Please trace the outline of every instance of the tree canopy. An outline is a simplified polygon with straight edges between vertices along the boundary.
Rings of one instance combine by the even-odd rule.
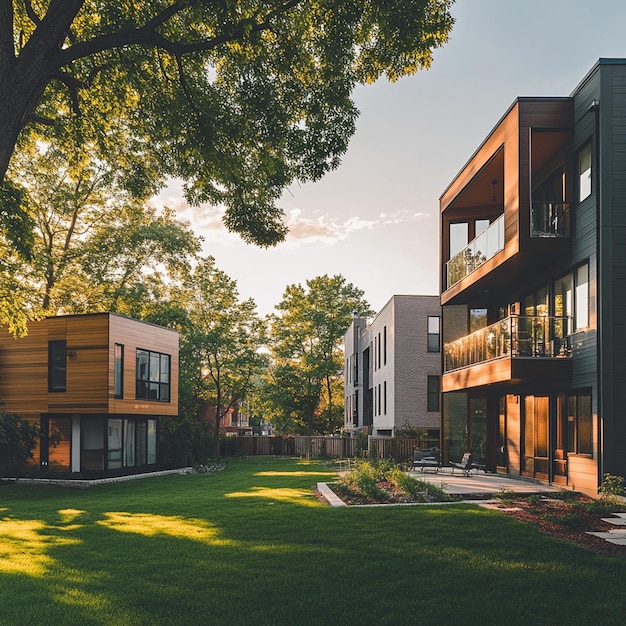
[[[337,165],[354,131],[357,111],[350,95],[357,84],[376,81],[381,75],[393,80],[431,65],[433,50],[446,42],[453,24],[450,8],[454,0],[193,0],[122,0],[113,3],[90,0],[0,0],[0,223],[0,230],[13,223],[17,243],[27,247],[28,220],[23,191],[6,176],[13,151],[35,138],[72,146],[90,144],[107,161],[126,173],[124,185],[140,195],[169,175],[186,180],[186,196],[191,203],[208,202],[225,207],[225,225],[248,241],[267,247],[285,238],[286,229],[276,202],[286,187],[295,180],[312,182]],[[123,145],[116,139],[120,133],[126,137]]]
[[[273,365],[266,378],[266,385],[262,393],[264,408],[273,424],[284,432],[298,432],[310,434],[336,432],[343,425],[343,389],[342,385],[343,355],[343,337],[356,310],[367,317],[373,313],[364,296],[364,292],[350,283],[341,275],[330,276],[324,275],[306,281],[306,286],[292,284],[286,288],[283,299],[276,307],[278,313],[270,317],[270,342]]]
[[[16,320],[21,311],[22,318],[108,310],[142,318],[147,302],[160,299],[166,279],[179,277],[189,266],[201,243],[186,223],[177,221],[170,210],[157,211],[143,200],[125,191],[123,181],[125,173],[112,168],[87,150],[73,151],[69,154],[56,144],[40,144],[29,151],[17,153],[10,170],[15,181],[28,191],[31,218],[34,225],[32,245],[28,256],[17,254],[0,232],[0,277],[4,266],[5,279],[13,291],[4,297],[0,287],[0,301],[13,306],[13,318],[0,309],[0,322]]]

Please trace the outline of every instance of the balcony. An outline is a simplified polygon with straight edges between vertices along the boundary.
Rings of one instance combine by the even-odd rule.
[[[531,208],[530,237],[570,237],[570,203],[543,202],[533,201]]]
[[[462,250],[449,260],[446,264],[447,287],[450,288],[479,267],[504,248],[504,215],[501,215],[485,230],[481,233]]]
[[[444,373],[450,372],[502,358],[559,359],[571,357],[571,343],[570,338],[571,318],[550,316],[512,316],[499,321],[458,340],[444,346]]]

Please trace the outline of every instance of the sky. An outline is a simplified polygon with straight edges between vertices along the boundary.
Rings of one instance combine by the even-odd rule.
[[[261,315],[272,313],[289,285],[301,284],[317,276],[339,274],[364,292],[364,299],[378,312],[394,294],[438,295],[439,247],[439,196],[518,96],[569,96],[599,58],[626,58],[626,2],[619,0],[457,0],[451,11],[456,21],[448,44],[435,51],[432,67],[392,84],[384,80],[357,89],[353,95],[360,112],[356,132],[339,168],[315,183],[289,186],[279,203],[291,232],[283,243],[266,250],[246,243],[223,227],[218,207],[188,207],[177,184],[172,182],[155,201],[176,209],[178,219],[190,221],[195,232],[204,238],[203,252],[216,258],[216,266],[236,281],[240,299],[253,298]]]

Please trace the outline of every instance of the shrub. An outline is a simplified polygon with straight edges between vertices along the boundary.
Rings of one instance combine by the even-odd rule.
[[[624,478],[621,476],[613,475],[606,473],[603,478],[603,483],[598,489],[598,491],[601,495],[602,498],[608,498],[623,495],[624,491]]]
[[[407,475],[396,467],[389,460],[383,459],[375,462],[363,461],[357,461],[355,468],[342,477],[339,482],[346,488],[357,492],[373,500],[381,501],[390,499],[390,495],[380,487],[379,483],[391,483],[398,492],[419,501],[446,501],[452,498],[442,490],[431,484]]]
[[[37,445],[38,427],[22,419],[19,415],[9,414],[4,411],[0,411],[0,476],[20,476],[27,470],[28,463],[33,457],[33,451]]]

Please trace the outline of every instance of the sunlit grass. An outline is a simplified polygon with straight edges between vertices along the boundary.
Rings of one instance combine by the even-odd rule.
[[[318,480],[334,480],[337,474],[315,460],[251,458],[227,464],[224,471],[206,475],[168,476],[106,485],[84,490],[13,484],[0,487],[3,510],[0,520],[0,624],[108,625],[127,626],[247,625],[390,624],[543,624],[557,620],[571,624],[622,624],[626,603],[622,589],[626,574],[626,559],[606,559],[551,538],[498,512],[471,505],[454,505],[331,509],[314,498],[313,491]]]
[[[119,532],[141,534],[147,536],[165,535],[178,538],[189,539],[196,541],[227,545],[232,542],[219,538],[220,530],[203,520],[194,520],[173,516],[166,516],[151,514],[135,514],[120,512],[105,512],[104,519],[97,521],[100,525]]]
[[[54,564],[54,560],[48,553],[51,546],[67,545],[77,541],[47,534],[49,528],[47,524],[41,521],[35,520],[1,519],[0,524],[0,574],[17,573],[26,574],[30,576],[43,576]]]
[[[301,490],[285,488],[252,487],[251,490],[244,492],[243,491],[228,493],[224,495],[229,498],[263,498],[269,500],[268,504],[272,504],[277,501],[293,503],[308,506],[321,506],[312,496],[310,492],[302,492]]]

